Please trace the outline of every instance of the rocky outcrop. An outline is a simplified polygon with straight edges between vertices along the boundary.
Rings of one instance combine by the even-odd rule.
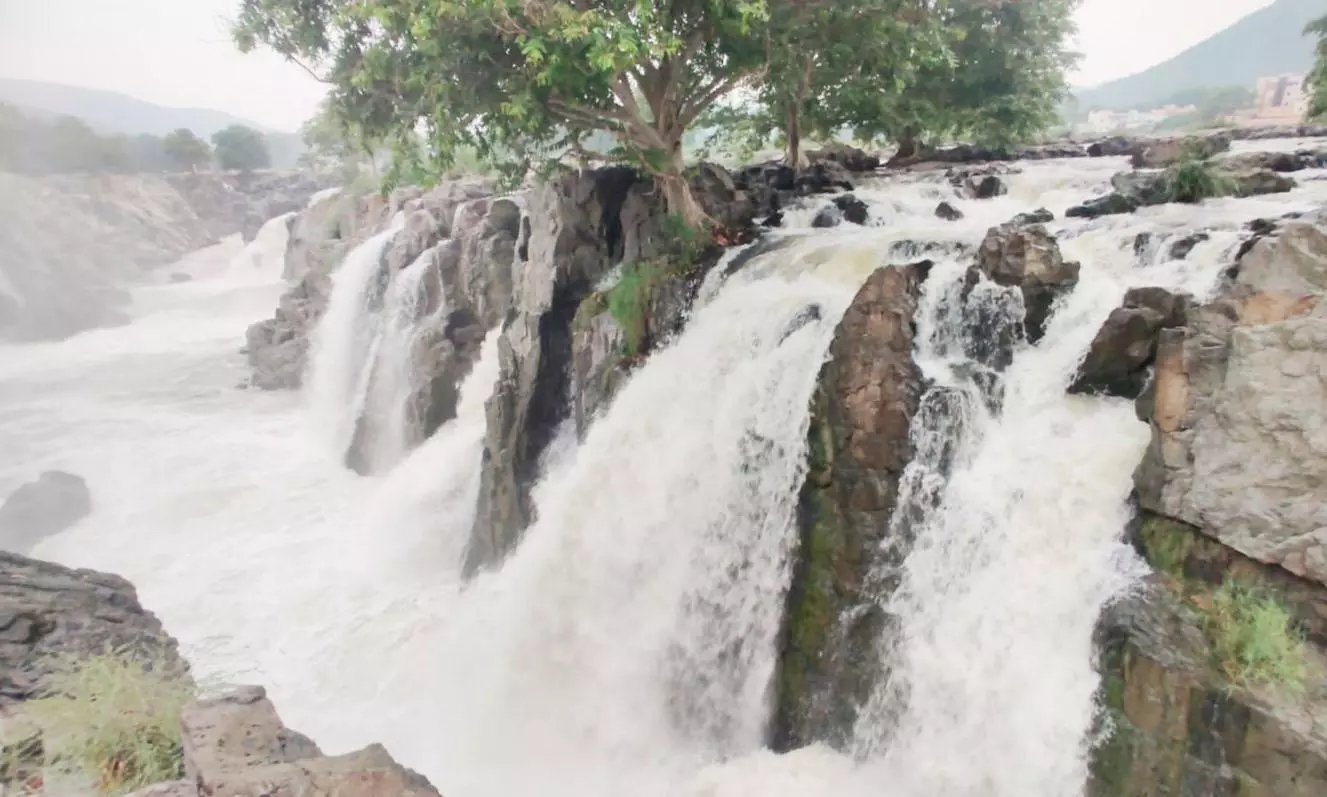
[[[879,269],[865,282],[839,324],[812,401],[808,469],[799,504],[799,540],[781,644],[773,735],[776,749],[791,749],[816,741],[843,744],[872,685],[881,677],[876,643],[888,622],[875,598],[890,585],[877,580],[902,553],[884,546],[898,494],[898,482],[912,455],[909,429],[921,396],[921,371],[913,360],[913,320],[925,268],[910,266]]]
[[[1054,302],[1077,284],[1080,267],[1076,262],[1065,261],[1055,240],[1042,225],[1003,225],[989,230],[977,253],[976,268],[998,285],[1018,288],[1023,296],[1027,339],[1036,344],[1043,336]]]
[[[1086,152],[1089,157],[1108,157],[1131,156],[1138,145],[1135,141],[1126,137],[1114,136],[1092,143],[1086,148]]]
[[[735,201],[725,204],[740,209],[739,218],[759,219],[765,227],[781,227],[783,209],[805,197],[842,190],[851,191],[854,187],[847,169],[835,161],[823,160],[799,170],[778,162],[759,164],[742,169],[730,178],[736,192]],[[714,197],[713,185],[710,181],[693,178],[692,186],[702,204],[706,204],[706,197]],[[707,205],[706,212],[715,217],[715,210]],[[732,227],[731,212],[724,220]],[[708,169],[718,169],[711,165]]]
[[[1162,576],[1151,579],[1141,591],[1109,608],[1098,629],[1099,670],[1103,676],[1101,730],[1107,737],[1093,753],[1087,797],[1134,797],[1138,795],[1276,795],[1280,797],[1308,797],[1327,793],[1327,700],[1317,691],[1299,697],[1271,688],[1252,688],[1232,682],[1214,663],[1212,650],[1204,633],[1200,610],[1179,596],[1173,582]]]
[[[19,486],[0,506],[0,549],[24,554],[41,539],[65,530],[89,514],[92,508],[91,495],[84,480],[76,475],[60,471],[42,472],[38,479]]]
[[[834,163],[851,172],[867,172],[875,170],[881,166],[881,159],[858,148],[841,143],[831,143],[820,149],[807,151],[806,156],[807,160],[813,164],[828,162]]]
[[[868,206],[854,195],[849,193],[834,198],[829,205],[825,206],[812,221],[812,228],[830,228],[838,226],[842,221],[858,225],[864,225],[870,216]]]
[[[1190,524],[1245,555],[1327,585],[1327,516],[1320,498],[1327,483],[1327,457],[1321,408],[1327,405],[1327,306],[1321,299],[1327,287],[1327,231],[1320,222],[1292,221],[1260,240],[1239,260],[1236,281],[1215,301],[1190,313],[1186,327],[1162,331],[1157,348],[1155,390],[1140,400],[1139,413],[1152,424],[1153,441],[1134,478],[1143,508]]]
[[[1113,311],[1096,335],[1069,391],[1073,393],[1100,394],[1135,399],[1142,391],[1149,377],[1149,370],[1155,359],[1159,335],[1162,329],[1181,326],[1185,323],[1187,311],[1191,298],[1186,294],[1173,294],[1163,288],[1134,288],[1127,292],[1121,306]]]
[[[137,793],[135,797],[167,793],[175,797],[270,797],[274,795],[332,795],[339,797],[437,797],[438,793],[425,777],[398,764],[381,745],[371,745],[358,751],[335,756],[325,756],[309,738],[284,726],[262,687],[242,687],[215,699],[201,700],[185,708],[181,717],[184,781],[158,785]]]
[[[496,391],[487,404],[487,429],[482,461],[480,500],[465,560],[467,575],[500,561],[513,547],[532,518],[530,491],[538,477],[539,457],[568,413],[571,399],[572,326],[580,306],[596,285],[618,262],[648,259],[663,214],[650,184],[625,167],[562,175],[529,193],[527,213],[531,228],[513,306],[499,342],[500,374]]]
[[[1208,158],[1230,150],[1231,140],[1229,136],[1217,134],[1203,137],[1196,136],[1141,142],[1131,154],[1131,162],[1134,167],[1156,169],[1171,166],[1186,156],[1202,158]]]
[[[942,201],[937,206],[934,212],[936,217],[946,221],[954,221],[961,220],[964,216],[961,210],[955,207],[950,203],[946,201]]]
[[[0,708],[30,698],[42,689],[53,656],[88,656],[103,653],[108,647],[140,656],[147,661],[187,669],[177,654],[175,641],[165,632],[157,618],[139,604],[134,586],[120,577],[87,570],[77,570],[0,551]]]
[[[296,171],[275,171],[264,170],[249,172],[184,172],[165,174],[164,179],[189,203],[212,237],[218,238],[240,232],[245,242],[251,241],[264,222],[277,216],[304,209],[316,193],[340,184],[335,175]]]

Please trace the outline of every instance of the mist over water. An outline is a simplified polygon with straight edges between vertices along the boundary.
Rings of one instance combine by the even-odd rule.
[[[341,466],[375,346],[400,354],[389,295],[372,304],[374,264],[390,233],[361,246],[339,268],[304,394],[236,389],[247,374],[239,348],[246,325],[269,315],[281,291],[281,237],[266,230],[247,251],[231,240],[182,262],[194,281],[138,289],[131,325],[85,333],[63,342],[0,348],[0,494],[50,467],[85,476],[93,494],[93,516],[37,547],[34,556],[120,573],[133,581],[202,675],[266,685],[285,721],[336,753],[381,740],[400,761],[427,774],[443,794],[488,797],[535,793],[552,797],[862,795],[897,797],[1078,797],[1086,774],[1084,748],[1096,684],[1089,639],[1100,607],[1141,572],[1121,541],[1132,471],[1149,439],[1128,402],[1064,394],[1094,333],[1129,287],[1152,284],[1209,294],[1249,219],[1307,209],[1327,198],[1322,172],[1299,173],[1300,188],[1288,195],[1147,209],[1135,215],[1052,224],[1067,258],[1083,262],[1079,286],[1057,308],[1041,345],[1020,348],[1005,375],[1003,409],[993,414],[962,372],[961,330],[940,299],[963,271],[988,227],[1043,205],[1057,213],[1105,188],[1120,159],[1021,164],[1006,196],[981,202],[959,199],[946,182],[892,176],[856,191],[871,207],[873,226],[809,230],[818,203],[788,214],[790,245],[758,258],[725,282],[710,280],[685,332],[638,370],[584,440],[549,457],[536,497],[539,519],[504,566],[463,585],[458,567],[474,514],[486,400],[497,376],[495,331],[463,387],[458,417],[413,451],[395,450],[384,473],[362,478]],[[862,281],[881,264],[935,258],[919,314],[919,364],[961,411],[924,413],[913,439],[954,447],[948,477],[917,470],[915,489],[933,495],[910,529],[917,538],[888,607],[903,623],[888,648],[894,679],[879,686],[858,727],[851,756],[816,746],[778,757],[763,748],[778,625],[793,550],[796,491],[803,475],[808,401],[838,320]],[[1202,229],[1212,235],[1181,262],[1135,255],[1135,235],[1150,231],[1160,241]],[[941,198],[967,214],[955,224],[933,217]],[[793,323],[810,304],[820,319]]]

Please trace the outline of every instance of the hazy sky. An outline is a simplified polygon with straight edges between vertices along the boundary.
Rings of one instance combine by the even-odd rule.
[[[280,129],[294,130],[314,109],[322,93],[320,85],[298,69],[267,53],[242,56],[232,48],[225,24],[239,0],[0,0],[0,77],[35,79],[124,92],[161,105],[207,107],[222,110]],[[1077,73],[1070,78],[1075,85],[1092,85],[1135,72],[1168,58],[1253,11],[1270,4],[1271,0],[1085,0],[1078,18],[1077,48],[1084,56]]]

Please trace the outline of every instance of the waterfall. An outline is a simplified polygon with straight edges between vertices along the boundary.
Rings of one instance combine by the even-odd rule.
[[[379,307],[388,275],[382,260],[386,249],[405,220],[399,212],[388,228],[364,241],[351,250],[332,276],[332,289],[327,308],[311,336],[307,390],[315,433],[327,440],[337,456],[343,456],[350,444],[363,403],[380,335],[382,320]]]
[[[563,433],[545,453],[534,497],[537,519],[503,565],[463,584],[459,564],[473,524],[485,430],[485,406],[498,375],[499,330],[491,331],[462,390],[458,416],[410,452],[402,437],[383,437],[377,457],[394,468],[358,479],[289,430],[308,416],[342,456],[363,413],[399,433],[419,326],[421,261],[388,279],[383,255],[400,223],[352,249],[333,277],[329,305],[313,336],[305,407],[278,394],[236,390],[235,331],[271,307],[280,286],[217,286],[209,279],[155,289],[173,310],[47,348],[3,353],[5,430],[25,459],[87,475],[100,503],[88,522],[45,543],[52,557],[126,574],[179,640],[200,674],[266,684],[286,721],[336,753],[377,741],[447,794],[475,797],[824,797],[1081,797],[1096,687],[1090,636],[1103,604],[1130,587],[1142,566],[1122,542],[1132,472],[1149,437],[1128,401],[1065,394],[1094,333],[1131,286],[1155,285],[1209,296],[1250,219],[1309,209],[1327,197],[1327,180],[1305,180],[1294,194],[1147,209],[1131,216],[1051,223],[1067,258],[1083,263],[1079,285],[1056,305],[1045,338],[1034,347],[1016,331],[1021,296],[986,282],[964,291],[965,270],[988,227],[1044,205],[1056,213],[1106,187],[1123,158],[1024,164],[1001,198],[968,201],[943,180],[914,175],[862,181],[856,192],[874,214],[871,227],[808,228],[824,196],[786,213],[790,228],[728,257],[707,279],[685,330],[636,369],[582,440]],[[934,259],[919,305],[915,353],[927,384],[910,432],[916,454],[902,480],[889,540],[900,548],[881,598],[896,630],[875,652],[887,664],[844,752],[817,745],[776,756],[765,745],[782,612],[797,538],[795,511],[805,467],[808,404],[839,319],[863,280],[881,265]],[[1169,243],[1199,230],[1207,234],[1183,260],[1169,257]],[[941,198],[964,211],[964,220],[945,223],[932,214]],[[1140,257],[1133,243],[1145,231],[1156,243]],[[128,394],[152,407],[124,411]]]

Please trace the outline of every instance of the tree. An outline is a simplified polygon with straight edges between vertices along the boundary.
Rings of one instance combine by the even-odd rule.
[[[198,137],[190,130],[186,128],[179,128],[166,135],[163,140],[163,150],[167,159],[177,168],[192,170],[208,163],[212,158],[211,149],[207,143]]]
[[[212,141],[217,161],[222,169],[246,171],[269,167],[270,157],[265,138],[261,133],[244,125],[235,124],[213,134]]]
[[[1305,81],[1312,92],[1310,101],[1309,118],[1316,118],[1327,115],[1327,14],[1309,23],[1305,30],[1305,35],[1318,35],[1315,63]]]
[[[669,209],[694,224],[705,217],[684,178],[683,136],[707,108],[739,87],[755,82],[763,74],[770,46],[780,38],[772,26],[797,24],[834,0],[389,0],[351,4],[325,0],[243,0],[234,35],[243,52],[265,44],[330,83],[332,104],[366,136],[394,140],[394,170],[419,164],[427,177],[443,173],[463,146],[475,146],[485,159],[504,165],[512,176],[578,147],[585,136],[601,131],[612,134],[621,146],[615,156],[648,170],[659,180]],[[423,130],[423,153],[416,148],[415,130]]]

